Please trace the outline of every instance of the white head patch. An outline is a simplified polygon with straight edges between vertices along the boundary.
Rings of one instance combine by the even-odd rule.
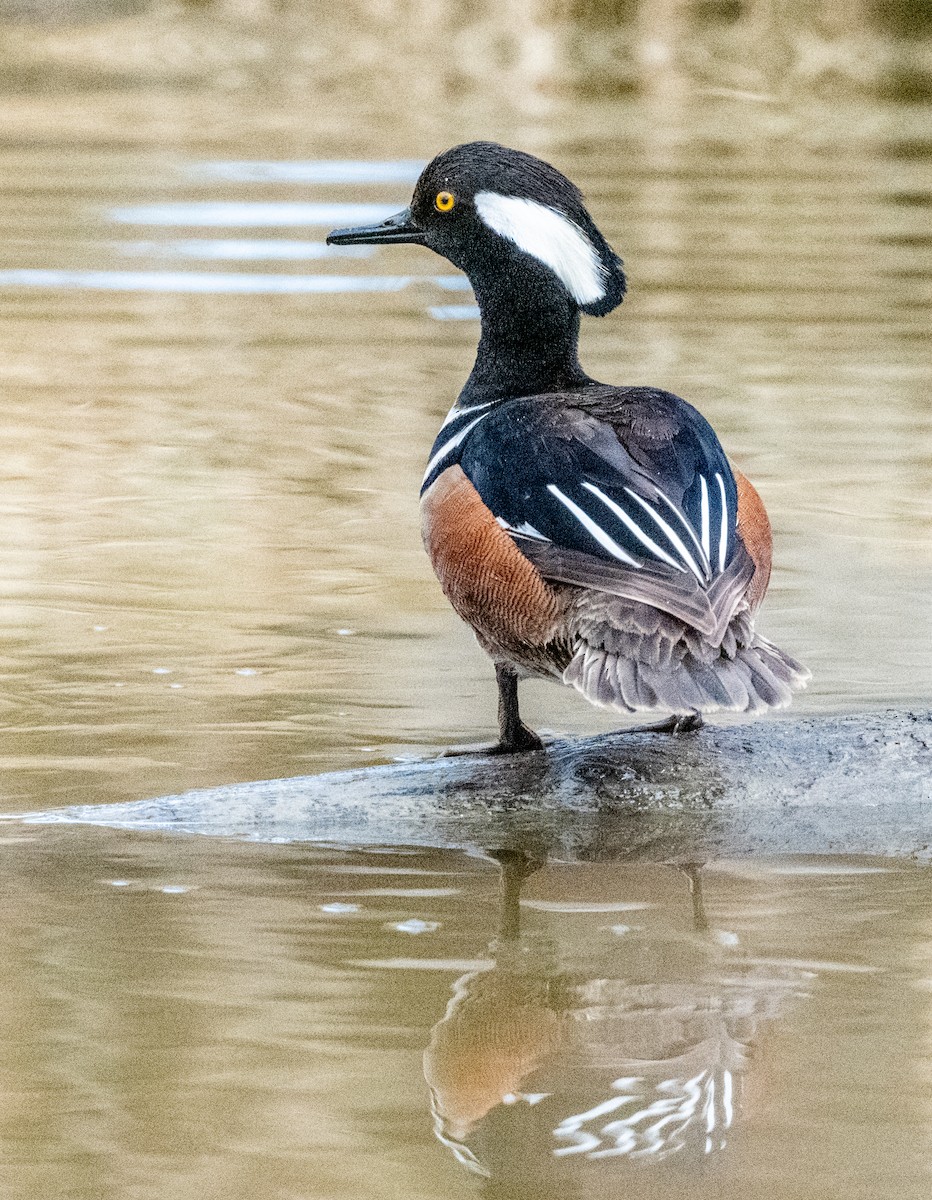
[[[567,216],[556,209],[527,198],[506,196],[491,192],[481,192],[475,195],[475,205],[480,217],[487,226],[548,266],[558,277],[579,304],[590,304],[605,296],[605,271],[597,251],[583,231]]]

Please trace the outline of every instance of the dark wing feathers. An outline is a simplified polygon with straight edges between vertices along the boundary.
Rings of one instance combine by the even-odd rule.
[[[714,432],[697,411],[672,394],[646,389],[597,388],[585,393],[524,398],[497,406],[470,431],[459,452],[462,467],[492,511],[516,529],[526,522],[558,545],[609,559],[617,557],[606,543],[593,536],[575,510],[581,509],[620,549],[637,560],[664,560],[645,543],[644,537],[682,564],[688,561],[664,527],[670,528],[700,568],[711,550],[718,551],[724,508],[729,533],[724,546],[724,562],[733,551],[737,493],[734,477]],[[723,565],[714,553],[713,573]],[[629,522],[617,516],[616,507],[625,511]]]
[[[617,562],[557,546],[553,543],[513,534],[515,542],[546,579],[594,589],[649,605],[681,620],[717,643],[725,636],[728,624],[754,573],[753,563],[740,542],[723,575],[716,577],[708,589],[703,588],[693,575],[648,563],[637,569],[621,567]]]
[[[696,410],[670,393],[644,388],[611,388],[598,385],[577,393],[524,398],[493,406],[456,448],[457,459],[485,503],[546,578],[597,589],[651,605],[680,619],[719,642],[755,568],[736,535],[737,489],[729,464],[712,429]]]

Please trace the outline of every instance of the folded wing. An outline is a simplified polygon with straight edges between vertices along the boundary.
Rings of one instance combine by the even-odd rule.
[[[472,432],[461,451],[461,466],[496,519],[545,578],[647,604],[684,622],[717,646],[746,591],[755,567],[737,535],[737,491],[734,477],[714,432],[692,406],[667,393],[646,389],[594,388],[579,396],[540,397],[514,401],[489,414]]]

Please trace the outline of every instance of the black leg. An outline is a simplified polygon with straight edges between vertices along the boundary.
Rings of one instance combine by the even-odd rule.
[[[702,874],[701,874],[703,863],[681,863],[678,868],[687,876],[689,883],[689,891],[692,903],[694,930],[698,932],[707,932],[710,927],[705,913],[703,891]]]
[[[501,870],[500,881],[501,909],[498,939],[514,941],[520,937],[520,892],[525,880],[546,864],[546,856],[542,854],[534,855],[518,850],[501,849],[489,851],[489,856],[499,862]]]
[[[492,745],[485,743],[452,747],[444,751],[444,757],[453,757],[475,755],[499,755],[544,750],[543,741],[521,721],[518,706],[518,680],[515,672],[509,665],[496,663],[495,668],[499,692],[498,715],[500,734],[499,742]]]
[[[506,664],[496,663],[495,668],[499,692],[498,716],[500,733],[500,742],[492,751],[501,754],[543,750],[543,744],[539,737],[522,722],[519,715],[518,694],[518,679],[513,669]]]

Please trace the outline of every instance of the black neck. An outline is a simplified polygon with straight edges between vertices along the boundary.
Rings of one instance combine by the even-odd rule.
[[[577,350],[580,319],[578,308],[564,289],[557,285],[547,268],[525,267],[504,275],[500,270],[490,274],[476,273],[471,280],[481,312],[481,336],[473,369],[458,399],[460,406],[576,388],[592,382],[579,364]]]

